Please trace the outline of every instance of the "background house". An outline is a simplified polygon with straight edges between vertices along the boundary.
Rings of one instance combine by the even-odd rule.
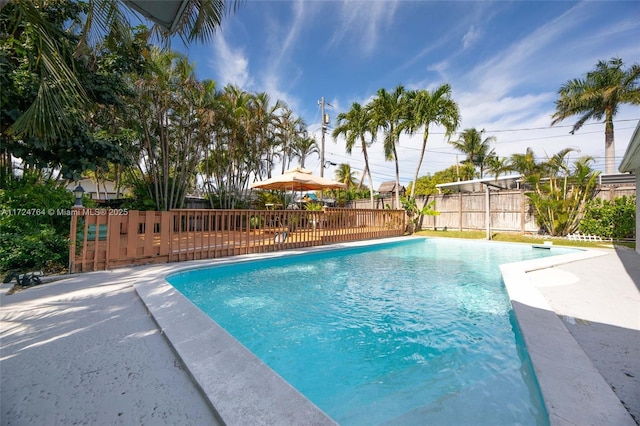
[[[102,200],[109,200],[121,198],[130,192],[125,188],[121,188],[117,192],[115,182],[107,180],[97,182],[89,178],[85,178],[78,181],[72,181],[67,184],[66,187],[71,192],[79,183],[85,191],[85,195],[90,197],[91,199],[99,201]]]
[[[640,253],[640,120],[633,134],[619,168],[619,171],[623,173],[631,173],[635,174],[636,188],[636,241],[635,245],[637,253]]]
[[[376,208],[384,208],[388,204],[392,208],[401,208],[401,206],[395,206],[396,182],[394,181],[385,181],[387,182],[382,182],[377,192],[379,196],[377,200]],[[399,185],[398,191],[401,197],[405,196],[406,192],[406,188],[402,185]]]

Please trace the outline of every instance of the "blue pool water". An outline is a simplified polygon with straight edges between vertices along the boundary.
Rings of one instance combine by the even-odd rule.
[[[562,249],[542,250],[528,246],[440,239],[420,240],[249,262],[189,271],[169,276],[169,282],[250,350],[341,425],[399,424],[548,424],[547,416],[498,268],[499,264],[570,252]]]

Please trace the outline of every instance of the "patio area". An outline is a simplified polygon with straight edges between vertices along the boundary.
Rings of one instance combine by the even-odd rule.
[[[247,364],[228,357],[226,367],[246,371],[240,376],[226,375],[235,384],[224,389],[245,395],[237,401],[229,395],[224,407],[210,392],[210,388],[221,382],[192,367],[204,354],[196,336],[204,336],[209,328],[199,321],[185,321],[190,313],[160,284],[167,273],[205,263],[231,261],[224,259],[133,267],[74,275],[68,278],[7,296],[9,286],[4,284],[0,295],[1,343],[1,424],[107,423],[130,424],[217,424],[221,419],[229,425],[251,418],[267,423],[288,424],[332,424],[331,420],[289,386],[274,380],[262,388],[248,381],[266,366],[253,362],[247,373]],[[621,424],[634,424],[640,413],[640,362],[635,355],[640,352],[640,255],[632,250],[607,250],[596,257],[527,272],[527,280],[553,309],[578,348],[608,385],[607,389],[579,389],[579,383],[568,383],[576,390],[569,396],[575,404],[574,419],[551,417],[552,424],[605,424],[598,419],[621,419]],[[593,407],[588,396],[601,391],[610,394],[612,389],[623,412],[614,406]],[[333,246],[233,257],[233,261],[269,256],[281,256],[304,251],[327,250]],[[529,352],[554,353],[553,341],[547,339],[545,348],[529,348]],[[558,402],[546,398],[554,393],[543,389],[547,406],[557,406]],[[584,416],[592,420],[586,423],[576,421]],[[594,409],[601,410],[597,415],[588,415]],[[219,356],[219,350],[206,356]]]

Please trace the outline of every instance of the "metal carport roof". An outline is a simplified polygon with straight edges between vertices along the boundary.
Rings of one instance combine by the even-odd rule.
[[[506,176],[495,178],[486,178],[471,180],[439,184],[436,185],[439,191],[444,190],[448,190],[454,192],[482,192],[487,188],[499,190],[502,189],[520,189],[521,175],[512,175],[510,176]]]

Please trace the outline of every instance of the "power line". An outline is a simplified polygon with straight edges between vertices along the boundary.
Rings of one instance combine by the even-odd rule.
[[[506,132],[521,131],[544,130],[559,128],[564,128],[573,127],[573,125],[561,125],[559,126],[552,126],[540,127],[528,128],[505,130],[486,130],[485,133],[497,133]],[[634,119],[626,119],[614,120],[614,123],[619,122],[638,121],[640,118],[636,118]],[[603,122],[597,122],[593,123],[585,123],[583,126],[597,125],[606,124]]]
[[[557,125],[553,126],[549,126],[539,127],[523,128],[507,129],[503,129],[489,130],[485,129],[485,133],[495,133],[516,132],[523,131],[546,130],[550,130],[562,128],[566,128],[573,127],[573,125]],[[640,121],[640,118],[636,118],[632,119],[625,119],[615,120],[612,122],[616,123],[634,121]],[[585,123],[582,127],[588,126],[599,125],[606,124],[603,122],[596,122],[594,123]],[[431,132],[430,130],[429,135],[446,135],[446,132]],[[417,135],[424,134],[424,131],[420,132],[415,132],[412,134]]]

